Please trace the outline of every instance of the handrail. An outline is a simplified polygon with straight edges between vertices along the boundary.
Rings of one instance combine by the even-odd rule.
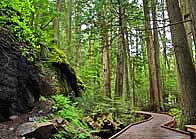
[[[173,127],[169,125],[173,125],[176,124],[176,118],[171,115],[167,113],[160,113],[163,114],[168,115],[174,118],[171,119],[173,120],[168,121],[160,126],[163,128],[167,128],[166,129],[170,130],[184,134],[189,135],[190,135],[188,132],[174,128],[171,128]]]
[[[153,119],[153,115],[149,112],[138,111],[135,113],[137,113],[150,116],[148,119],[140,121],[140,122],[133,123],[129,125],[111,137],[107,139],[114,139],[124,132],[129,128],[135,125],[136,125],[149,121]],[[176,122],[176,121],[175,117],[174,117],[167,113],[159,113],[162,114],[168,115],[172,117],[172,120],[168,121],[160,126],[163,128],[167,128],[166,129],[170,130],[184,134],[189,135],[189,133],[185,131],[179,130],[171,127],[175,126]]]

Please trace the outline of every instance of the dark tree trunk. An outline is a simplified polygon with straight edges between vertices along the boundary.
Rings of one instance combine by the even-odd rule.
[[[195,47],[195,62],[196,60],[196,1],[194,0],[189,0],[189,6],[191,15],[192,23],[192,30],[193,36]]]
[[[195,68],[192,61],[191,56],[188,45],[188,43],[185,30],[183,23],[179,24],[178,24],[171,26],[172,40],[173,43],[176,60],[180,83],[183,95],[185,108],[184,109],[184,122],[187,124],[196,124],[196,92],[195,94],[196,88],[196,77]],[[178,0],[167,0],[167,5],[170,21],[171,23],[175,23],[181,21],[182,21],[182,15],[179,6]]]
[[[187,22],[185,23],[184,24],[184,25],[186,33],[188,43],[190,52],[191,53],[192,61],[193,59],[192,43],[192,26],[191,22]],[[183,19],[182,17],[182,19],[185,20],[190,20],[190,13],[188,0],[180,0],[180,6]]]
[[[116,83],[115,92],[116,96],[122,96],[123,92],[123,87],[124,71],[124,51],[125,45],[124,28],[124,24],[123,26],[124,18],[123,9],[121,4],[121,0],[118,0],[118,8],[119,28],[120,33],[119,40],[118,50],[117,59],[117,64],[116,79]]]

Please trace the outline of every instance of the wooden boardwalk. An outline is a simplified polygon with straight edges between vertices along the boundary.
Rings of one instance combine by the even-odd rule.
[[[172,120],[172,117],[168,116],[168,115],[152,113],[148,113],[150,114],[154,117],[149,121],[136,125],[133,126],[129,128],[124,132],[115,138],[116,139],[190,139],[190,136],[182,133],[171,130],[162,127],[160,126],[164,124],[167,122]]]

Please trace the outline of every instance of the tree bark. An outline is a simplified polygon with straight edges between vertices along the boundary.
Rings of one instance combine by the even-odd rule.
[[[176,59],[177,69],[179,76],[180,83],[184,100],[184,120],[185,124],[196,124],[196,97],[196,92],[195,94],[196,86],[196,77],[195,68],[192,61],[190,52],[188,47],[188,43],[186,35],[186,32],[183,23],[179,24],[177,24],[173,26],[171,26],[172,40]],[[167,7],[169,15],[170,21],[172,23],[182,21],[182,15],[179,7],[179,3],[178,0],[167,0]]]
[[[72,0],[69,0],[68,7],[68,30],[67,35],[68,45],[72,44],[71,43],[72,35]]]
[[[81,25],[81,23],[80,14],[82,10],[83,9],[79,7],[81,6],[77,6],[76,18],[75,16],[76,20],[75,21],[76,26],[77,26],[75,31],[76,31],[77,36],[77,40],[75,41],[77,41],[77,45],[76,50],[77,48],[76,53],[77,57],[76,58],[76,62],[78,70],[80,69],[81,59],[81,55],[82,43],[81,45],[82,41],[81,42],[82,38]]]
[[[54,39],[56,42],[58,47],[60,47],[60,31],[59,27],[60,19],[61,3],[61,2],[62,1],[58,0],[56,2],[56,11],[57,15],[54,21]]]
[[[145,25],[146,38],[147,46],[148,59],[149,71],[150,90],[150,100],[152,107],[152,108],[155,112],[159,112],[160,110],[160,104],[159,93],[157,77],[156,67],[155,54],[155,49],[153,43],[153,39],[152,32],[148,29],[152,28],[150,26],[150,17],[149,2],[148,0],[143,0],[144,9]]]
[[[192,44],[192,26],[191,22],[188,22],[184,23],[184,25],[185,29],[188,42],[189,48],[191,55],[193,61],[193,57]],[[180,0],[181,13],[182,13],[183,20],[190,20],[190,13],[188,0]]]
[[[189,2],[189,6],[191,15],[192,23],[192,30],[193,36],[195,47],[195,62],[196,60],[196,1],[194,0],[188,0]]]
[[[164,27],[163,30],[163,35],[162,35],[161,34],[160,32],[160,36],[161,39],[163,47],[163,51],[164,63],[166,69],[167,67],[170,71],[170,65],[169,61],[167,57],[167,52],[166,39],[167,39],[166,34],[166,30],[165,25],[166,27],[165,13],[165,7],[166,9],[165,4],[165,0],[161,0],[162,6],[162,12],[163,26]],[[162,36],[163,36],[162,38],[161,36]]]
[[[123,91],[123,87],[124,71],[124,52],[125,44],[124,31],[124,27],[123,23],[124,19],[123,10],[121,6],[122,6],[121,4],[121,0],[119,0],[117,1],[118,5],[118,12],[119,31],[120,35],[119,38],[119,42],[117,56],[117,62],[116,79],[116,83],[115,92],[116,96],[120,97],[121,95],[122,97]]]
[[[160,64],[160,46],[159,42],[158,31],[157,26],[158,28],[157,21],[157,5],[156,7],[157,3],[157,0],[152,0],[152,11],[153,27],[153,36],[154,40],[153,42],[155,53],[155,65],[156,75],[158,90],[159,95],[159,99],[161,107],[163,107],[162,98],[163,94],[162,96],[162,81],[161,77]]]
[[[140,31],[139,35],[141,48],[142,52],[143,65],[144,69],[144,74],[146,77],[147,73],[146,61],[147,59],[146,48],[144,44],[145,39],[144,41],[143,37],[143,33]]]
[[[68,4],[67,0],[64,0],[64,23],[63,21],[64,25],[64,40],[67,41],[67,37],[68,33],[67,34],[68,30],[68,21],[67,23],[68,19]]]
[[[102,9],[102,18],[101,16],[102,20],[101,22],[102,34],[102,41],[103,53],[102,58],[103,56],[103,61],[104,77],[104,91],[105,95],[109,97],[110,99],[111,97],[111,75],[110,66],[109,45],[108,31],[107,28],[107,22],[105,16],[106,18],[106,11],[105,13],[107,6],[106,8],[106,4],[104,1]]]
[[[131,98],[131,103],[133,108],[134,107],[136,106],[136,102],[135,89],[135,76],[134,71],[135,73],[134,66],[134,58],[131,58],[131,52],[129,47],[129,43],[130,44],[131,49],[133,45],[132,42],[132,38],[131,34],[129,37],[129,34],[127,30],[127,28],[125,28],[125,31],[126,41],[128,41],[127,44],[126,43],[128,58],[129,71],[130,75],[129,73],[131,83],[132,93],[132,97],[130,94]],[[131,92],[129,89],[130,93],[131,95]],[[131,41],[129,42],[128,40],[129,40]]]
[[[129,63],[130,65],[129,60],[129,58],[130,54],[128,48],[129,50],[129,40],[127,28],[127,17],[125,17],[125,23],[126,21],[125,26],[124,34],[125,38],[125,43],[126,45],[124,49],[124,53],[125,65],[125,77],[126,89],[125,87],[126,91],[125,91],[126,93],[126,99],[129,100],[130,98],[130,91],[129,76]]]

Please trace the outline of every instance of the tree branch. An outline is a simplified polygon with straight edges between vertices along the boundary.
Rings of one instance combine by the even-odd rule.
[[[192,20],[188,19],[190,20],[185,20],[173,23],[171,23],[167,25],[154,28],[151,28],[147,30],[150,31],[148,30],[160,29],[165,28],[171,26],[184,23],[188,22],[192,22]],[[136,28],[136,30],[141,31],[145,31],[145,29]]]
[[[46,24],[41,26],[40,29],[44,29],[56,18],[54,17],[52,18],[50,19],[52,20],[48,20],[50,21]]]
[[[148,30],[151,30],[158,29],[167,27],[175,25],[184,23],[188,22],[192,22],[192,20],[182,20],[184,21],[174,22],[176,23],[171,23],[167,25],[160,27],[152,28]]]

